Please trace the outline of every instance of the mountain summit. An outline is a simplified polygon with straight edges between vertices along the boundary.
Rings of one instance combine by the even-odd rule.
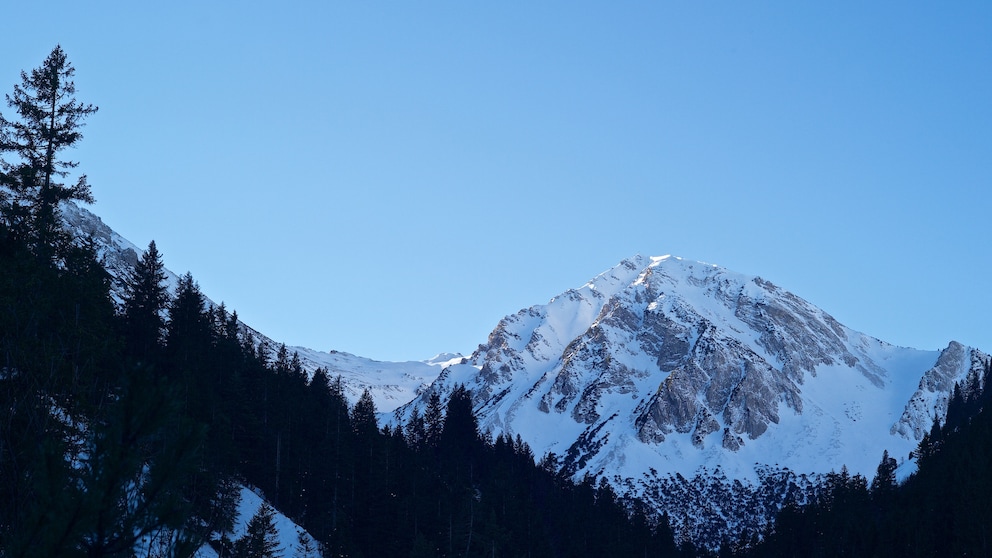
[[[822,474],[843,468],[871,477],[884,450],[905,461],[935,417],[943,417],[952,385],[983,367],[989,355],[953,342],[943,351],[925,351],[894,346],[848,328],[817,307],[761,278],[735,273],[714,265],[669,256],[635,257],[624,261],[580,287],[504,318],[471,357],[445,369],[430,389],[445,394],[461,383],[472,391],[481,430],[521,437],[539,455],[551,454],[556,465],[571,475],[602,477],[635,496],[649,498],[663,482],[716,472],[730,482],[761,483],[769,468],[803,474]],[[427,392],[397,412],[398,420],[424,403]]]

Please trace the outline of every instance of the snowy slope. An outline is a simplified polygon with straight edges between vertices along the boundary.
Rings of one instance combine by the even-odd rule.
[[[307,541],[310,549],[316,549],[318,545],[311,535],[291,520],[279,512],[275,511],[273,522],[277,532],[279,542],[275,555],[287,558],[312,558],[318,555],[314,551],[307,557],[303,551],[300,541]],[[226,534],[229,540],[234,541],[244,536],[247,530],[248,523],[257,512],[265,500],[254,491],[246,487],[242,487],[240,491],[240,498],[232,532]],[[197,554],[197,558],[215,558],[219,555],[211,546],[205,545]]]

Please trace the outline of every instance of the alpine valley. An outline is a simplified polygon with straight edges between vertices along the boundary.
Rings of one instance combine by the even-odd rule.
[[[671,257],[631,257],[577,288],[505,317],[471,356],[443,355],[422,362],[382,363],[345,353],[291,347],[310,374],[319,367],[340,378],[352,404],[368,388],[384,423],[402,427],[415,411],[422,416],[432,395],[444,400],[461,385],[470,390],[480,430],[494,438],[499,434],[524,440],[540,460],[575,479],[603,480],[630,502],[639,499],[668,516],[677,539],[712,548],[743,533],[760,533],[787,503],[801,501],[808,488],[826,474],[843,470],[871,478],[884,451],[898,461],[897,477],[904,479],[915,471],[913,452],[935,421],[944,419],[955,385],[980,382],[990,355],[952,341],[942,350],[921,350],[894,346],[841,325],[827,313],[763,278],[743,275],[713,265]],[[64,217],[77,235],[92,238],[106,267],[116,276],[134,265],[141,251],[86,210],[66,204]]]

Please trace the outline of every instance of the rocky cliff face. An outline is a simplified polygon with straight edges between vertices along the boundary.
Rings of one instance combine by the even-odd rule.
[[[941,418],[946,416],[949,400],[956,384],[965,382],[974,383],[980,378],[985,365],[988,361],[989,355],[952,341],[946,349],[942,351],[933,367],[925,371],[916,390],[911,397],[898,421],[891,427],[891,433],[900,435],[908,439],[919,441],[925,433],[929,432],[935,417]],[[961,386],[966,389],[967,384]]]

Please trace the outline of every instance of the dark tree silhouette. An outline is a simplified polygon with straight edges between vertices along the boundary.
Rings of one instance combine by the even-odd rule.
[[[169,301],[169,297],[163,260],[153,240],[147,250],[138,261],[133,271],[124,280],[123,318],[129,353],[136,359],[140,361],[148,359],[156,354],[160,346],[165,328],[165,322],[162,315]]]
[[[85,175],[80,175],[73,184],[60,183],[78,163],[60,158],[61,152],[75,145],[83,137],[80,131],[86,117],[96,112],[97,107],[80,103],[75,99],[74,69],[60,46],[56,46],[40,66],[29,73],[21,72],[21,85],[15,85],[13,95],[6,95],[7,105],[17,113],[17,119],[12,120],[0,114],[0,155],[14,153],[16,161],[0,160],[0,181],[7,189],[3,202],[5,221],[15,234],[26,237],[29,244],[39,256],[48,259],[57,256],[68,246],[69,240],[62,228],[59,205],[62,201],[73,200],[91,203],[93,198]]]

